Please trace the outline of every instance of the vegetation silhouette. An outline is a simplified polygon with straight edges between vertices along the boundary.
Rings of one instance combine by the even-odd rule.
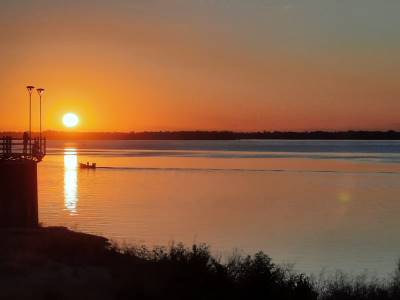
[[[132,247],[119,247],[102,237],[71,231],[62,227],[49,227],[32,229],[1,229],[2,239],[0,250],[0,299],[280,299],[341,300],[400,299],[400,267],[393,276],[386,281],[368,280],[364,277],[353,278],[340,273],[331,278],[315,280],[306,275],[297,273],[290,269],[273,263],[270,257],[261,252],[251,256],[234,255],[224,263],[210,254],[209,246],[203,245],[193,245],[190,249],[181,244],[150,249],[142,246]]]

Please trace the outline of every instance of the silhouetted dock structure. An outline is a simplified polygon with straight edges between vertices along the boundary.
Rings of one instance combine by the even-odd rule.
[[[38,222],[37,163],[41,162],[46,154],[46,140],[42,135],[42,97],[45,90],[41,88],[36,89],[39,96],[39,105],[40,109],[39,116],[39,136],[32,138],[32,93],[36,87],[30,85],[26,87],[29,97],[29,131],[25,132],[20,139],[9,136],[0,137],[1,141],[0,150],[0,228],[11,227],[38,227]]]
[[[1,140],[0,160],[21,160],[19,159],[28,160],[33,160],[37,162],[40,162],[46,154],[46,138],[41,137],[31,139],[27,138],[17,139],[10,136],[3,136]]]
[[[46,154],[46,138],[35,138],[31,139],[25,133],[23,139],[16,139],[9,136],[3,136],[1,140],[0,153],[0,227],[38,227],[38,203],[37,180],[37,163],[41,161]]]

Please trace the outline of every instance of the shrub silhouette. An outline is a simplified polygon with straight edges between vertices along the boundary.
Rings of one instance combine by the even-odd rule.
[[[182,244],[150,249],[143,246],[123,247],[112,245],[104,238],[70,231],[64,228],[40,228],[31,230],[1,230],[2,240],[0,247],[0,299],[190,299],[275,299],[290,300],[294,299],[325,300],[351,300],[400,299],[400,263],[397,267],[392,277],[385,280],[370,279],[365,275],[354,277],[339,272],[327,279],[311,280],[310,277],[274,263],[270,257],[261,251],[252,256],[232,255],[225,264],[211,255],[209,247],[203,244],[186,247]]]

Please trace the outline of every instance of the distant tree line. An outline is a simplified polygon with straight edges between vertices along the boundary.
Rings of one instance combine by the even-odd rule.
[[[252,139],[278,139],[323,140],[400,140],[400,132],[391,130],[387,131],[306,131],[302,132],[286,131],[269,131],[247,132],[221,131],[155,131],[133,132],[73,132],[47,131],[43,134],[50,140],[83,140],[87,139],[96,140],[229,140]],[[0,135],[9,135],[15,137],[22,137],[22,132],[2,132]]]

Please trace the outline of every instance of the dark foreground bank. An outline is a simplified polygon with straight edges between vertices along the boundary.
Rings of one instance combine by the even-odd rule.
[[[262,253],[247,257],[234,256],[225,264],[211,256],[207,247],[203,245],[193,247],[189,249],[179,245],[168,248],[149,249],[136,247],[122,249],[112,245],[105,238],[71,231],[60,227],[43,228],[24,230],[19,229],[1,230],[2,238],[0,249],[0,299],[400,299],[400,283],[399,276],[395,276],[386,282],[369,282],[359,279],[349,279],[344,276],[338,276],[334,279],[325,281],[314,281],[305,275],[296,273],[274,264],[269,257]]]

